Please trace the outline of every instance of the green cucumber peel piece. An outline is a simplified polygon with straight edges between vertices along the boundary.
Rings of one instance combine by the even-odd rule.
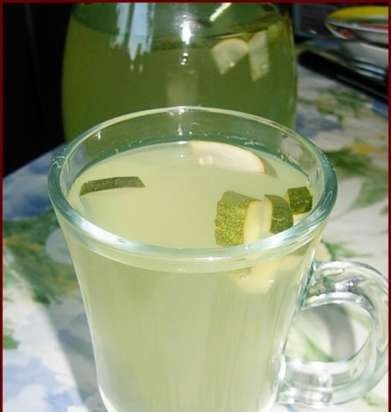
[[[80,190],[80,196],[90,193],[100,191],[112,189],[127,188],[140,188],[145,186],[139,177],[131,176],[125,176],[123,177],[116,177],[93,180],[83,183],[83,184]]]
[[[300,214],[308,212],[312,209],[312,195],[308,188],[304,186],[300,187],[292,188],[287,189],[287,198],[291,209],[293,214]]]
[[[224,246],[232,246],[250,243],[270,235],[280,232],[289,228],[293,225],[293,216],[288,203],[285,199],[279,196],[271,195],[267,195],[261,200],[254,198],[232,191],[226,191],[217,204],[217,209],[215,221],[215,238],[217,245]]]
[[[275,195],[264,195],[272,204],[272,216],[270,226],[270,232],[274,234],[281,232],[293,226],[293,215],[290,207],[287,201],[283,198],[279,196]]]
[[[231,246],[243,244],[245,240],[245,222],[249,207],[254,202],[258,202],[258,200],[233,191],[226,191],[217,204],[217,211],[215,221],[215,239],[217,244],[221,246]]]

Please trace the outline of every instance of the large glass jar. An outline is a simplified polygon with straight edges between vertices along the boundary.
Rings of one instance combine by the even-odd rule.
[[[289,16],[274,4],[202,3],[101,3],[97,4],[79,4],[74,7],[69,25],[63,66],[63,111],[66,139],[73,138],[79,133],[102,121],[121,114],[152,108],[180,105],[197,105],[232,109],[260,115],[292,127],[295,118],[296,86],[295,57]]]

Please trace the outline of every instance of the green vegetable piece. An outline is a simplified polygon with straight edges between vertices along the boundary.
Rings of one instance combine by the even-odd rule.
[[[287,190],[287,197],[291,209],[293,214],[300,214],[308,212],[312,209],[312,195],[307,187],[303,186],[304,187],[291,188]]]
[[[293,225],[293,216],[290,207],[286,200],[279,196],[267,195],[261,200],[250,197],[231,191],[226,191],[217,204],[217,211],[215,221],[215,239],[217,244],[221,246],[232,246],[250,243],[252,242],[287,229]]]
[[[217,244],[221,246],[230,246],[239,245],[245,243],[245,232],[246,220],[252,208],[249,206],[259,203],[259,200],[231,191],[226,191],[217,204],[217,211],[215,221],[215,239]]]
[[[287,201],[283,198],[279,196],[273,195],[266,195],[265,197],[271,202],[272,206],[272,213],[270,227],[270,232],[275,234],[290,228],[293,224],[293,217],[292,212]]]
[[[86,182],[82,185],[80,192],[80,196],[93,192],[101,191],[105,190],[123,188],[136,188],[145,187],[145,186],[139,177],[130,176],[132,177],[118,177],[99,179]]]

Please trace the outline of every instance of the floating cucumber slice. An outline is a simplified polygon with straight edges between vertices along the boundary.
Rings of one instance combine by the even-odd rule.
[[[249,172],[264,173],[272,176],[276,176],[276,172],[269,162],[261,158],[250,151],[239,147],[224,143],[216,142],[192,140],[189,143],[193,156],[200,165],[207,165],[234,170]]]
[[[252,80],[256,81],[268,74],[270,69],[269,54],[267,31],[263,30],[255,33],[248,43],[249,53],[250,72]]]
[[[145,187],[145,186],[139,177],[132,176],[130,177],[116,177],[99,179],[90,181],[83,183],[83,184],[80,190],[80,196],[93,192],[111,189],[126,188],[136,188]]]
[[[264,265],[264,270],[260,271],[253,271],[254,268],[249,268],[235,271],[230,273],[230,277],[239,288],[245,292],[253,294],[260,293],[264,293],[268,291],[274,282],[274,277],[275,271],[273,267],[267,269],[267,264]]]
[[[268,175],[273,177],[277,177],[277,173],[275,169],[270,162],[263,157],[261,159],[263,163],[264,167],[264,173]]]
[[[293,219],[291,211],[287,202],[279,196],[271,195],[266,195],[264,199],[260,200],[256,199],[231,191],[226,191],[218,202],[215,223],[215,235],[216,243],[221,246],[233,246],[252,242],[261,238],[287,229],[293,225]]]
[[[273,195],[266,195],[265,208],[271,208],[272,212],[270,222],[270,232],[274,234],[280,232],[289,228],[293,225],[293,217],[292,212],[287,201],[283,198],[279,196]],[[265,209],[266,216],[269,216],[269,212]],[[267,204],[267,199],[271,203]]]
[[[212,56],[215,62],[220,74],[224,74],[234,67],[248,52],[249,49],[247,44],[244,40],[240,39],[225,39],[216,44],[211,50]]]
[[[303,257],[295,255],[289,255],[271,260],[261,260],[251,268],[248,268],[231,272],[230,275],[231,279],[237,284],[240,289],[247,293],[256,294],[266,293],[271,288],[278,277],[300,270],[300,266],[303,261]]]
[[[216,243],[221,246],[230,246],[244,244],[248,238],[254,236],[255,229],[251,228],[249,223],[255,222],[254,226],[256,226],[258,222],[258,200],[232,191],[226,191],[217,204],[217,211],[215,221],[215,235]],[[244,236],[247,229],[247,238]]]
[[[301,187],[291,188],[287,190],[287,198],[291,209],[293,214],[298,214],[305,213],[311,210],[312,206],[312,196],[308,188],[304,186]]]

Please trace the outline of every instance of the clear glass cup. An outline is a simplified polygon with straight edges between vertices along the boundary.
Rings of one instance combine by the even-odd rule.
[[[197,105],[237,110],[263,116],[292,127],[295,119],[296,99],[296,75],[295,52],[290,17],[285,7],[272,4],[206,3],[137,3],[111,3],[75,4],[71,14],[65,48],[63,66],[63,116],[66,139],[70,139],[94,125],[122,114],[160,107],[168,107],[180,105]]]
[[[181,106],[140,112],[115,118],[92,128],[67,146],[54,160],[49,173],[49,195],[70,250],[82,293],[93,343],[100,394],[109,412],[223,412],[245,412],[266,411],[276,402],[317,407],[339,404],[363,395],[373,387],[385,373],[388,333],[386,325],[388,294],[386,281],[376,270],[364,264],[345,262],[313,263],[314,250],[336,198],[337,186],[335,175],[328,160],[311,142],[284,126],[253,115],[219,109]],[[67,195],[74,180],[81,172],[101,159],[122,151],[162,142],[192,139],[221,141],[265,151],[299,168],[307,175],[314,198],[314,207],[310,214],[288,230],[246,245],[221,248],[197,249],[181,249],[145,244],[110,233],[80,215],[68,202]],[[371,327],[367,340],[360,350],[347,359],[335,362],[306,362],[285,356],[284,349],[295,312],[330,304],[351,303],[366,311],[371,319]],[[232,286],[242,272],[259,264],[275,282],[269,289],[258,285],[250,290]]]

